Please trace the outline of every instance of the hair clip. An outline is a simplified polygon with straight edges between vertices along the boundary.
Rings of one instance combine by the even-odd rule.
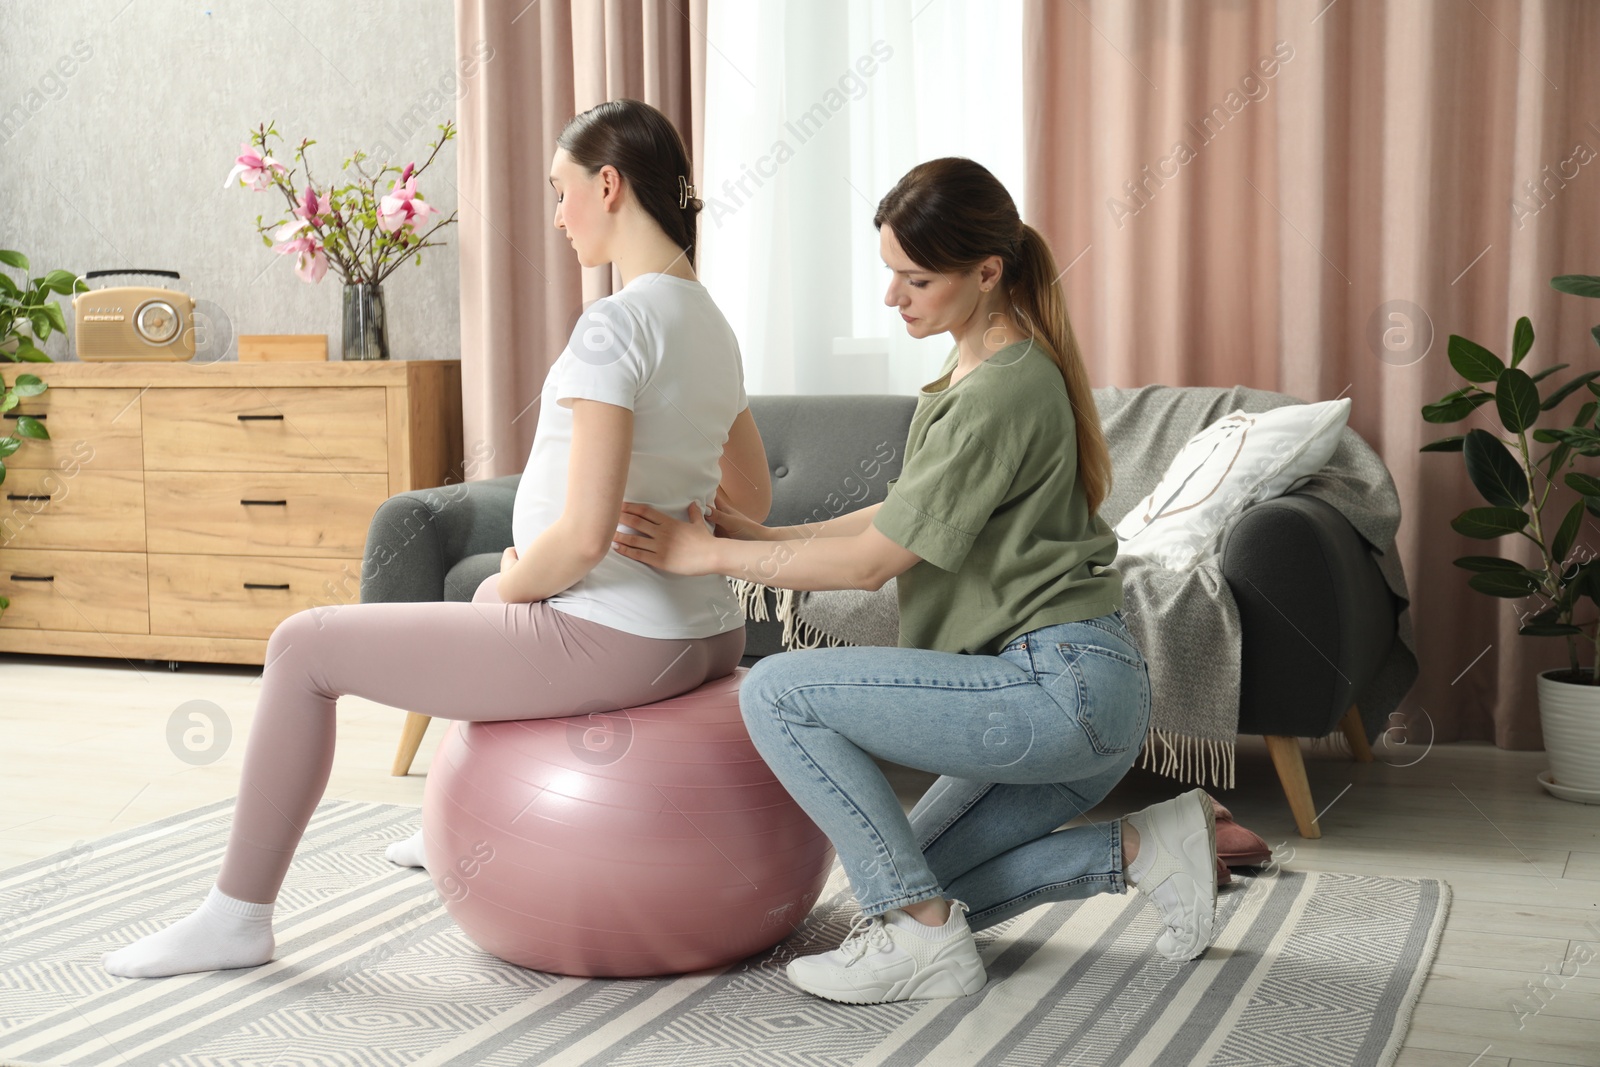
[[[679,186],[680,192],[679,203],[680,209],[687,209],[690,200],[696,199],[696,191],[694,186],[688,183],[686,178],[682,175],[679,175]]]

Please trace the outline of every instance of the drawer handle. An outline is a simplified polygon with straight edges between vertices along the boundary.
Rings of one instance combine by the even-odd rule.
[[[36,576],[16,574],[11,574],[11,580],[16,581],[54,582],[54,575],[44,576]]]
[[[240,414],[236,416],[239,421],[264,420],[283,420],[285,415],[279,414]]]
[[[287,500],[243,499],[239,502],[245,506],[259,505],[266,506],[287,506]]]
[[[48,413],[35,414],[31,415],[26,412],[13,412],[5,412],[3,418],[12,419],[18,419],[22,417],[31,417],[42,422],[48,418]]]
[[[25,494],[7,493],[7,500],[49,500],[53,498],[50,494]]]
[[[290,586],[288,583],[276,584],[244,582],[242,588],[249,589],[289,590]]]

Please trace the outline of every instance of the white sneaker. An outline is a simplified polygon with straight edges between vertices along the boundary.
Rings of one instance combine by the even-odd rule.
[[[1155,900],[1163,915],[1166,929],[1157,940],[1157,951],[1170,960],[1184,961],[1199,957],[1210,945],[1213,935],[1217,892],[1215,876],[1216,864],[1215,816],[1210,796],[1198,787],[1171,800],[1158,803],[1126,817],[1139,834],[1139,852],[1134,865],[1143,871],[1134,888]]]
[[[806,992],[838,1002],[862,1004],[959,997],[980,991],[988,979],[965,916],[966,904],[952,900],[950,917],[942,928],[928,928],[942,936],[929,937],[908,924],[917,922],[896,909],[879,916],[859,916],[839,949],[792,960],[785,970],[793,982]]]

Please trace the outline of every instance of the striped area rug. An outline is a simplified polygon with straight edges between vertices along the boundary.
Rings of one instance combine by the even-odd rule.
[[[1388,1065],[1395,1060],[1444,923],[1450,888],[1440,881],[1275,870],[1236,880],[1219,899],[1219,936],[1201,961],[1174,965],[1152,951],[1160,926],[1155,907],[1134,892],[1042,907],[978,935],[991,980],[983,992],[962,999],[879,1006],[835,1006],[792,988],[781,968],[791,956],[835,947],[856,913],[839,869],[813,914],[792,938],[765,956],[716,972],[653,980],[582,980],[522,970],[481,952],[454,926],[426,873],[388,864],[383,846],[409,835],[421,820],[415,807],[332,800],[321,803],[288,877],[276,914],[277,958],[263,967],[150,980],[118,979],[102,970],[100,955],[189,914],[216,876],[234,804],[229,800],[90,842],[0,874],[0,1061],[23,1064],[217,1067],[323,1065],[679,1065],[1080,1065]]]

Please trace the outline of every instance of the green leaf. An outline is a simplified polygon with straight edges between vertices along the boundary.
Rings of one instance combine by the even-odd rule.
[[[1476,383],[1497,381],[1506,368],[1500,359],[1487,349],[1464,337],[1452,334],[1449,338],[1448,349],[1449,360],[1453,368],[1466,380]]]
[[[1580,529],[1584,512],[1583,502],[1577,500],[1564,518],[1555,536],[1551,550],[1553,559],[1558,563],[1565,560]]]
[[[1562,363],[1546,369],[1532,376],[1532,380],[1536,383],[1542,380],[1551,374],[1566,368],[1571,364]]]
[[[1493,539],[1521,531],[1529,523],[1529,516],[1518,508],[1489,507],[1469,509],[1450,522],[1452,528],[1462,535],[1478,539]]]
[[[1548,440],[1570,444],[1573,449],[1586,456],[1600,456],[1600,433],[1590,429],[1572,428],[1556,428],[1544,431],[1548,436]]]
[[[49,440],[49,433],[44,425],[32,416],[22,415],[16,419],[16,432],[17,436],[38,440]]]
[[[1575,596],[1579,595],[1588,596],[1600,606],[1600,567],[1594,559],[1590,559],[1580,566],[1579,573],[1571,584]]]
[[[1517,367],[1529,351],[1534,341],[1534,333],[1530,319],[1526,316],[1521,316],[1514,327],[1513,352],[1511,366]]]
[[[1461,452],[1463,448],[1464,435],[1454,435],[1434,441],[1420,448],[1418,452]]]
[[[40,307],[28,310],[27,316],[33,331],[35,338],[41,341],[47,339],[53,327],[51,320]]]
[[[13,454],[20,446],[21,442],[14,437],[8,436],[0,439],[0,459]]]
[[[1560,404],[1570,394],[1586,384],[1600,377],[1600,371],[1592,371],[1579,375],[1564,385],[1544,401],[1541,406],[1542,410],[1549,410]]]
[[[13,267],[24,270],[29,269],[29,261],[26,256],[19,252],[7,250],[0,250],[0,262]]]
[[[1582,633],[1581,629],[1577,626],[1569,624],[1551,623],[1531,623],[1519,629],[1518,634],[1529,636],[1563,636]]]
[[[1506,446],[1497,436],[1481,429],[1473,429],[1466,436],[1463,448],[1468,476],[1483,497],[1492,505],[1509,509],[1519,509],[1528,502],[1529,486],[1525,472]]]
[[[20,299],[21,295],[21,291],[8,275],[0,272],[0,292],[13,299]]]
[[[1564,466],[1570,456],[1572,449],[1569,444],[1562,443],[1550,454],[1548,463],[1544,472],[1547,480],[1552,480],[1556,472]]]
[[[1499,379],[1496,397],[1496,402],[1500,417],[1507,430],[1513,433],[1522,433],[1536,423],[1541,409],[1538,389],[1526,372],[1516,368],[1508,368]]]
[[[1538,583],[1528,573],[1516,573],[1508,571],[1490,571],[1473,574],[1467,582],[1471,588],[1493,596],[1505,598],[1522,598],[1538,590]]]
[[[1423,407],[1422,414],[1425,421],[1438,424],[1458,422],[1467,417],[1482,404],[1494,399],[1494,393],[1478,391],[1470,395],[1459,395],[1461,390],[1436,402]]]
[[[16,378],[13,390],[18,396],[37,396],[46,391],[48,387],[37,375],[23,373]]]
[[[16,407],[21,399],[13,392],[8,392],[2,397],[0,397],[0,414],[9,411]]]
[[[1515,561],[1499,557],[1485,556],[1468,556],[1459,558],[1453,561],[1454,565],[1475,572],[1500,571],[1526,571],[1524,565]]]
[[[49,355],[26,340],[21,340],[15,353],[18,360],[25,362],[54,362]]]
[[[1573,295],[1595,298],[1600,298],[1600,277],[1574,274],[1559,276],[1552,278],[1550,284],[1556,290]]]
[[[58,304],[52,302],[44,305],[42,309],[56,331],[66,333],[67,329],[63,312]]]
[[[1598,346],[1600,343],[1600,325],[1591,328],[1591,334]]]
[[[71,294],[78,276],[66,270],[52,270],[45,275],[44,282],[46,288],[62,294]]]
[[[1582,495],[1591,496],[1600,496],[1600,480],[1588,474],[1574,472],[1566,475],[1565,484]],[[1564,557],[1557,555],[1558,559]]]

